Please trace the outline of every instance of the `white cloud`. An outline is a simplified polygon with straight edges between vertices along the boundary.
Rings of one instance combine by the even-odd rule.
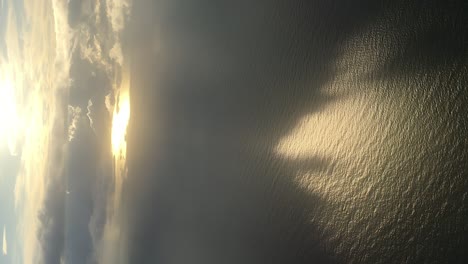
[[[113,94],[112,92],[105,96],[105,104],[106,108],[110,115],[112,115],[114,107],[114,103],[115,99]]]
[[[112,28],[114,32],[121,32],[124,28],[126,20],[129,18],[130,14],[131,2],[128,0],[117,0],[113,1],[106,1],[106,9],[109,21],[110,21]]]
[[[129,0],[107,1],[103,3],[99,0],[96,0],[95,6],[93,11],[93,15],[87,16],[87,20],[79,25],[76,31],[76,39],[81,58],[87,61],[101,70],[105,72],[110,80],[114,80],[114,74],[119,70],[115,67],[122,67],[123,63],[123,57],[121,45],[121,39],[120,34],[125,27],[125,23],[130,15],[131,3]],[[100,11],[102,3],[106,10],[107,20],[101,20]],[[110,24],[102,25],[106,21]]]
[[[89,120],[90,127],[95,131],[93,123],[92,112],[92,108],[93,104],[91,100],[91,98],[88,102],[87,109],[87,114],[86,114]]]
[[[88,61],[91,64],[102,70],[108,74],[111,73],[111,66],[102,50],[102,42],[99,36],[92,34],[89,25],[85,24],[81,24],[76,32],[76,39],[80,54],[81,59]]]
[[[20,157],[21,165],[16,180],[14,193],[16,213],[19,219],[15,234],[18,238],[18,255],[22,263],[40,263],[44,253],[38,233],[43,228],[38,216],[43,209],[52,182],[57,182],[63,171],[66,142],[74,137],[78,123],[83,113],[79,107],[68,107],[67,103],[71,54],[76,47],[81,57],[106,74],[108,79],[112,81],[113,89],[106,98],[106,105],[109,109],[115,100],[114,95],[120,85],[120,81],[115,81],[120,74],[122,65],[125,63],[119,38],[130,13],[130,0],[107,1],[97,0],[94,9],[94,15],[89,16],[87,21],[72,31],[68,24],[68,0],[50,0],[46,1],[24,0],[24,12],[18,15],[12,7],[7,13],[4,42],[6,47],[8,61],[0,61],[0,78],[11,80],[18,123],[15,130],[12,148]],[[122,172],[114,176],[119,184],[108,193],[108,202],[105,206],[105,212],[115,212],[107,217],[105,227],[96,251],[100,248],[99,259],[106,260],[115,252],[123,253],[123,248],[119,207],[123,181]],[[100,17],[100,6],[106,9],[107,19]],[[86,114],[89,118],[93,102],[89,100]],[[98,27],[107,21],[110,25]],[[70,123],[66,128],[67,117]],[[6,241],[3,246],[6,252]]]
[[[68,119],[69,123],[68,134],[68,140],[71,141],[75,136],[76,131],[78,127],[81,116],[81,113],[82,111],[80,107],[74,107],[69,105],[68,108]]]
[[[3,238],[2,251],[3,255],[7,255],[8,253],[7,241],[6,236],[6,228],[4,225],[3,234]]]
[[[120,42],[116,42],[112,48],[109,53],[110,58],[117,62],[121,67],[123,63],[123,58],[122,51],[121,47]]]
[[[66,98],[68,94],[70,61],[70,42],[72,34],[68,26],[67,0],[56,0],[46,1],[24,0],[24,12],[17,14],[13,8],[8,9],[6,22],[5,41],[8,61],[0,61],[0,77],[11,80],[15,98],[15,105],[20,123],[16,132],[15,149],[20,157],[21,165],[16,179],[14,192],[16,214],[18,219],[16,231],[19,252],[15,253],[25,263],[39,263],[42,256],[40,242],[37,235],[41,227],[38,217],[39,213],[43,207],[49,185],[62,174],[64,159],[64,149],[67,141],[66,114],[67,109]]]
[[[94,13],[96,24],[100,24],[101,22],[101,4],[100,0],[96,0],[94,4],[95,4],[94,9]]]

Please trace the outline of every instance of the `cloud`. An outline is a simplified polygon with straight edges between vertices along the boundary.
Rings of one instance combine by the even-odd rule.
[[[120,34],[125,27],[125,23],[130,15],[131,2],[127,0],[109,1],[96,0],[94,8],[90,8],[89,12],[82,10],[82,18],[80,22],[77,26],[75,39],[82,59],[87,61],[99,69],[104,71],[111,81],[113,79],[116,69],[113,64],[117,63],[116,67],[121,67],[123,62],[120,40]],[[107,16],[102,17],[102,14],[107,14]]]
[[[112,163],[109,153],[104,151],[100,156],[98,160],[97,176],[94,183],[93,194],[93,210],[92,215],[89,222],[88,227],[94,247],[97,247],[101,240],[106,222],[107,214],[107,207],[108,199],[111,197],[113,185],[112,176],[113,172]],[[110,149],[110,138],[108,138],[108,142],[104,145],[105,149]]]
[[[38,215],[40,226],[37,233],[41,248],[42,263],[59,263],[64,256],[65,236],[65,191],[63,180],[58,179],[49,185],[47,196],[42,209]]]
[[[104,151],[100,165],[100,172],[97,180],[94,203],[95,207],[89,223],[89,228],[93,241],[95,249],[95,253],[93,259],[99,263],[126,263],[127,256],[126,245],[127,240],[125,227],[123,224],[122,193],[126,180],[127,174],[126,151],[126,140],[124,136],[126,132],[126,126],[130,112],[126,105],[129,107],[129,91],[130,79],[129,72],[124,70],[122,84],[119,88],[119,103],[120,107],[119,111],[113,113],[112,128],[109,134],[113,134],[108,139],[115,140],[115,134],[122,136],[117,138],[119,141],[118,150],[114,141],[111,145],[106,145],[107,149],[113,149],[112,153]],[[102,109],[107,114],[107,111]]]
[[[110,62],[108,58],[107,51],[103,49],[105,40],[105,36],[100,34],[92,33],[94,30],[91,25],[92,25],[93,21],[89,21],[91,22],[80,24],[76,36],[77,45],[79,49],[80,55],[82,59],[87,61],[94,66],[108,74],[112,74],[112,67]]]
[[[77,106],[78,107],[74,107],[69,105],[68,108],[68,119],[69,123],[68,134],[68,140],[71,141],[75,136],[76,131],[78,127],[81,116],[81,108]]]
[[[14,189],[15,209],[18,221],[15,235],[19,242],[17,255],[23,263],[43,263],[45,259],[55,255],[48,252],[47,245],[51,244],[49,240],[55,239],[55,225],[60,222],[59,218],[64,216],[57,210],[49,209],[48,201],[59,195],[53,194],[59,192],[63,181],[65,149],[68,137],[67,128],[67,99],[70,82],[69,76],[71,43],[72,35],[67,22],[68,13],[66,0],[52,0],[47,2],[31,0],[25,0],[24,5],[25,12],[17,13],[14,8],[9,8],[6,23],[5,42],[7,54],[5,63],[0,64],[1,72],[11,80],[15,91],[16,107],[20,124],[17,134],[17,152],[20,156],[21,164],[16,180]]]
[[[131,3],[127,0],[121,1],[97,1],[93,11],[77,15],[80,19],[76,25],[74,39],[76,46],[76,58],[86,62],[90,67],[79,69],[77,79],[84,76],[83,72],[90,68],[96,73],[89,78],[109,85],[105,91],[95,91],[91,94],[87,91],[81,92],[89,94],[85,97],[87,101],[86,114],[89,123],[100,143],[101,152],[97,175],[94,183],[93,198],[93,212],[88,225],[94,249],[93,260],[100,263],[115,263],[126,258],[125,241],[125,233],[121,220],[123,216],[121,210],[121,195],[126,175],[125,166],[125,158],[119,156],[118,162],[114,161],[111,152],[111,134],[110,130],[111,120],[114,113],[114,104],[118,100],[117,96],[121,93],[122,88],[126,89],[128,94],[129,79],[128,72],[124,73],[122,69],[126,62],[121,41],[121,35],[130,14]],[[42,239],[49,240],[53,237],[60,238],[60,236],[50,235]],[[88,85],[85,81],[77,80],[78,84]],[[59,257],[58,251],[50,256]]]
[[[100,24],[101,22],[101,2],[100,0],[96,0],[95,3],[94,12],[96,24]]]
[[[111,114],[113,113],[113,111],[115,103],[115,98],[112,91],[110,91],[112,92],[105,96],[105,104],[106,108],[110,115]]]
[[[2,251],[3,255],[7,255],[8,253],[7,243],[6,234],[6,228],[4,225],[3,234],[3,238]]]
[[[68,23],[68,0],[37,1],[33,0],[24,0],[24,12],[19,13],[12,8],[8,9],[5,27],[5,59],[0,62],[0,77],[8,77],[13,86],[18,124],[11,146],[12,152],[20,156],[21,164],[16,180],[14,189],[15,209],[19,220],[16,229],[18,240],[19,257],[23,263],[60,263],[64,261],[64,191],[64,163],[67,151],[67,143],[75,137],[84,109],[68,104],[71,58],[74,52],[92,65],[98,76],[103,76],[112,83],[112,88],[105,92],[113,97],[120,84],[119,76],[124,59],[119,35],[124,28],[130,9],[130,1],[96,1],[96,5],[83,16],[75,28],[71,29]],[[120,216],[111,211],[120,206],[116,199],[116,191],[120,195],[122,184],[116,189],[112,182],[104,182],[106,190],[103,207],[104,219],[102,230],[97,239],[103,252],[117,252],[120,247],[116,245],[121,224],[116,219]],[[104,93],[101,101],[88,101],[86,114],[92,127],[103,127],[109,124],[95,124],[102,119],[92,116],[91,112],[97,109],[99,116],[110,116],[105,107]],[[106,100],[110,103],[116,99],[110,97]]]
[[[116,42],[110,51],[109,54],[110,58],[111,58],[121,66],[122,66],[123,62],[123,58],[121,45],[120,42]]]
[[[87,114],[86,114],[89,120],[90,126],[93,130],[94,130],[92,114],[92,108],[93,104],[91,100],[91,98],[88,102],[87,109]]]
[[[108,17],[109,22],[110,21],[113,31],[117,33],[121,32],[124,28],[126,20],[130,17],[131,2],[127,0],[117,0],[115,1],[106,1],[106,9]]]

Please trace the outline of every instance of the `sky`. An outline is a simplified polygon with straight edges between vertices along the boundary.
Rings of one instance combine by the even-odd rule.
[[[465,138],[467,123],[463,106],[468,97],[463,85],[466,80],[466,40],[463,36],[463,9],[455,5],[441,7],[434,1],[384,3],[372,0],[334,1],[259,1],[241,0],[233,2],[169,0],[0,0],[0,215],[1,245],[0,264],[33,263],[55,264],[74,263],[196,263],[332,263],[358,256],[372,264],[375,256],[391,256],[397,242],[387,237],[413,235],[399,257],[411,261],[417,247],[425,258],[452,256],[468,259],[462,246],[468,226],[459,223],[467,219],[465,167],[468,154],[463,140],[453,143],[452,138]],[[371,219],[396,220],[394,211],[377,207],[400,195],[408,200],[424,197],[433,203],[418,206],[421,218],[408,213],[408,223],[426,219],[426,229],[382,228]],[[415,164],[425,168],[425,155],[436,155],[435,181],[414,170],[406,174],[397,169],[385,171],[385,176],[397,182],[383,188],[379,198],[367,194],[383,181],[375,180],[373,170],[358,166],[363,159],[365,164]],[[452,194],[430,195],[427,190],[447,183],[454,188]],[[413,179],[430,182],[427,188],[397,189]],[[416,154],[395,155],[403,145],[411,145]],[[403,128],[382,126],[379,120],[392,124],[404,121]],[[452,149],[432,147],[431,142],[444,143]],[[351,221],[349,215],[363,214],[362,221]],[[429,228],[437,238],[423,240]],[[392,142],[392,135],[403,133],[403,140]],[[384,244],[379,250],[372,249],[372,241]],[[429,107],[436,101],[442,101],[440,109]],[[436,127],[427,127],[427,120],[435,120]],[[440,154],[441,149],[458,157]],[[448,239],[453,246],[441,247]],[[362,222],[370,225],[362,232]],[[416,105],[413,98],[423,98]]]
[[[40,1],[2,0],[0,7],[0,120],[1,169],[0,182],[2,198],[0,202],[2,233],[2,254],[0,263],[82,263],[83,257],[93,261],[106,262],[109,254],[105,247],[116,242],[114,214],[118,214],[120,186],[113,186],[124,177],[125,150],[125,131],[129,116],[129,75],[125,70],[120,37],[130,14],[131,3],[127,1]],[[78,164],[87,168],[89,160],[76,154],[82,147],[80,143],[90,144],[112,138],[112,147],[85,148],[86,151],[97,152],[96,158],[109,167],[102,180],[106,193],[100,209],[112,211],[103,218],[86,203],[90,191],[89,179],[75,179],[83,172],[76,172]],[[89,216],[98,226],[82,224],[66,224],[66,220],[73,222],[77,213],[84,211],[77,219]],[[109,127],[96,126],[96,122],[109,122]],[[99,173],[88,168],[89,177]],[[77,193],[80,188],[88,188],[81,193]],[[103,220],[105,224],[102,231],[100,224]],[[104,248],[98,251],[93,248]]]
[[[4,226],[3,232],[2,253],[3,255],[7,255],[8,253],[8,248],[6,236],[6,229]]]

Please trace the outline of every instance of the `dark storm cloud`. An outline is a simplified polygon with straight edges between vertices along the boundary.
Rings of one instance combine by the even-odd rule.
[[[76,25],[81,17],[82,17],[82,12],[81,8],[82,4],[83,1],[74,0],[70,0],[68,3],[68,11],[69,9],[68,16],[68,23],[72,26]]]
[[[67,172],[66,163],[68,159],[67,147],[66,143],[58,139],[68,139],[69,128],[67,124],[72,124],[74,128],[74,137],[78,136],[80,128],[80,118],[75,120],[74,115],[70,116],[70,110],[67,106],[64,94],[58,93],[55,95],[60,98],[63,119],[58,118],[58,120],[63,120],[63,122],[56,121],[53,126],[51,136],[56,139],[51,146],[48,162],[46,165],[47,171],[47,177],[45,193],[45,199],[41,209],[38,213],[39,226],[37,232],[37,236],[40,248],[39,255],[40,259],[38,263],[52,264],[54,263],[61,264],[65,256],[66,246],[66,226],[65,222],[66,218],[66,210]],[[72,119],[67,121],[67,116]]]
[[[42,211],[40,211],[38,218],[41,226],[38,232],[38,236],[42,250],[42,261],[39,263],[54,264],[61,264],[61,259],[64,255],[65,235],[65,194],[63,186],[63,183],[54,182],[49,188],[44,207]]]
[[[106,12],[107,1],[73,1],[69,2],[69,22],[75,33],[75,45],[70,72],[70,76],[73,81],[70,90],[70,99],[69,104],[82,108],[82,127],[70,144],[70,157],[68,177],[68,185],[71,192],[68,196],[67,215],[71,220],[67,229],[68,234],[67,260],[73,263],[93,262],[102,236],[104,226],[108,217],[107,206],[107,199],[112,195],[113,185],[113,169],[110,141],[111,116],[108,109],[113,102],[112,98],[115,82],[119,77],[119,62],[121,62],[119,36],[115,33],[109,20],[111,17]]]
[[[56,263],[63,257],[67,263],[86,263],[94,261],[95,246],[101,237],[107,214],[105,206],[113,184],[112,179],[112,166],[110,150],[110,118],[103,99],[97,103],[87,107],[87,115],[94,120],[92,128],[86,117],[82,117],[75,124],[74,138],[69,142],[65,178],[60,177],[49,185],[47,200],[40,215],[40,219],[43,226],[39,233],[44,255],[44,263]],[[64,216],[67,221],[64,227]]]
[[[64,155],[63,150],[57,146],[53,152],[56,158],[50,165],[50,181],[47,186],[45,202],[38,216],[40,227],[38,231],[38,236],[41,248],[41,263],[60,263],[65,260],[69,263],[85,263],[92,260],[94,252],[93,245],[95,237],[102,225],[99,221],[106,217],[102,204],[107,194],[102,186],[111,185],[109,174],[103,172],[102,166],[103,160],[109,160],[109,153],[103,153],[105,149],[109,149],[110,136],[109,132],[110,118],[105,103],[105,97],[111,89],[108,76],[97,67],[82,59],[75,53],[70,74],[73,84],[70,91],[70,98],[69,103],[75,106],[64,106],[68,111],[69,118],[67,127],[70,141],[67,148],[66,168],[61,171],[53,164],[63,164]],[[91,100],[96,102],[88,105]]]
[[[45,200],[42,208],[37,215],[40,224],[37,233],[39,244],[41,248],[40,255],[42,258],[39,263],[51,264],[55,263],[59,264],[64,255],[65,235],[65,178],[63,165],[65,160],[64,145],[56,144],[58,145],[53,146],[50,153],[51,155],[48,167],[48,179]],[[58,133],[63,135],[66,131],[60,132],[56,131]]]
[[[66,229],[67,233],[67,263],[84,263],[91,258],[93,251],[92,237],[88,227],[95,205],[93,197],[93,191],[96,181],[98,171],[99,147],[99,143],[94,132],[89,126],[88,122],[83,122],[81,129],[75,139],[70,143],[67,184],[69,193],[67,196],[67,225]]]
[[[87,263],[93,261],[97,243],[100,239],[107,215],[106,209],[107,199],[113,185],[112,178],[112,166],[110,150],[110,116],[106,106],[105,99],[111,88],[108,77],[96,67],[88,62],[75,57],[76,64],[72,67],[71,77],[75,80],[70,100],[81,105],[83,110],[79,130],[75,134],[75,138],[71,141],[69,149],[70,156],[68,164],[68,187],[70,191],[67,204],[67,215],[69,219],[67,229],[67,260],[71,263]]]
[[[73,81],[72,86],[70,89],[70,104],[74,105],[78,105],[82,107],[82,109],[86,109],[89,100],[93,98],[96,101],[104,101],[104,97],[111,91],[112,87],[108,76],[97,66],[81,58],[79,54],[75,53],[73,57],[73,62],[71,66],[70,74]]]
[[[95,180],[94,187],[92,188],[93,194],[93,210],[87,228],[91,236],[92,242],[94,246],[98,245],[102,237],[107,217],[107,208],[106,208],[111,191],[113,185],[110,179],[112,179],[112,171],[111,164],[103,164],[102,162],[100,163],[99,176]]]
[[[97,29],[99,27],[103,27],[107,28],[108,23],[105,5],[101,3],[106,1],[100,0],[71,0],[67,2],[69,11],[68,16],[68,22],[71,27],[75,27],[82,23],[88,23],[90,27],[93,27],[93,31],[97,32],[105,28]],[[96,17],[99,17],[99,21],[95,21]]]
[[[86,116],[88,117],[89,123],[91,127],[95,132],[97,137],[103,140],[108,138],[110,136],[111,116],[108,108],[109,104],[106,101],[108,97],[101,95],[97,95],[88,101],[87,110]]]
[[[110,144],[111,141],[110,136],[110,121],[107,112],[104,108],[101,108],[101,114],[99,119],[97,116],[98,111],[95,112],[93,118],[98,126],[95,127],[95,133],[99,143],[99,154],[96,158],[96,177],[94,178],[93,185],[91,189],[93,202],[93,207],[92,214],[89,220],[88,227],[92,240],[94,246],[94,250],[99,250],[97,247],[102,237],[108,215],[107,208],[108,200],[111,195],[114,188],[114,183],[112,154],[110,152],[111,147]]]
[[[87,158],[79,164],[75,171],[79,171],[85,165],[92,176],[89,182],[90,184],[86,190],[86,194],[91,201],[91,205],[89,208],[89,214],[85,221],[86,225],[82,227],[81,231],[89,234],[89,244],[92,248],[88,261],[93,264],[96,260],[100,250],[99,246],[103,233],[108,214],[107,208],[108,200],[111,195],[114,188],[113,175],[113,166],[110,142],[111,142],[110,136],[111,118],[106,106],[104,96],[95,96],[92,103],[88,103],[88,111],[87,115],[90,121],[88,127],[89,131],[87,142],[82,142],[81,145],[88,145],[84,151],[82,148],[74,150],[79,155],[83,155]]]
[[[95,0],[75,1],[73,0],[69,2],[69,22],[74,31],[74,39],[75,43],[70,74],[73,81],[70,90],[70,104],[74,105],[78,105],[85,109],[90,99],[94,102],[104,101],[104,97],[113,90],[112,83],[117,79],[116,72],[115,62],[121,62],[119,36],[112,29],[111,23],[106,12],[107,1]]]

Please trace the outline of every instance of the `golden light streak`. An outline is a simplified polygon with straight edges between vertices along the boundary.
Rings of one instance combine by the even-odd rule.
[[[126,157],[127,159],[127,142],[126,135],[131,113],[130,106],[130,75],[127,70],[123,70],[122,77],[122,81],[119,87],[116,91],[115,101],[116,101],[112,114],[112,125],[111,140],[113,160],[113,181],[114,185],[112,193],[108,200],[106,221],[101,240],[99,243],[100,252],[97,258],[103,263],[113,263],[126,259],[126,252],[118,249],[126,248],[125,232],[122,228],[121,196],[123,188],[128,173]]]
[[[112,132],[111,137],[112,151],[114,162],[114,194],[110,201],[112,206],[110,210],[114,211],[119,208],[120,196],[125,178],[127,174],[126,156],[127,152],[127,142],[126,138],[128,125],[130,117],[130,94],[129,90],[130,86],[130,79],[128,74],[124,72],[122,82],[117,94],[115,107],[114,107],[112,123]],[[113,223],[113,219],[108,219],[108,223]],[[112,215],[107,217],[112,218]]]
[[[130,105],[129,82],[129,78],[125,78],[122,83],[122,86],[118,93],[117,98],[116,106],[114,107],[112,123],[112,131],[111,138],[112,148],[112,152],[115,157],[122,156],[124,159],[126,155],[126,136],[127,128],[130,117]]]
[[[6,236],[6,228],[4,225],[3,234],[3,240],[2,249],[3,255],[7,255],[8,253],[7,243]]]

